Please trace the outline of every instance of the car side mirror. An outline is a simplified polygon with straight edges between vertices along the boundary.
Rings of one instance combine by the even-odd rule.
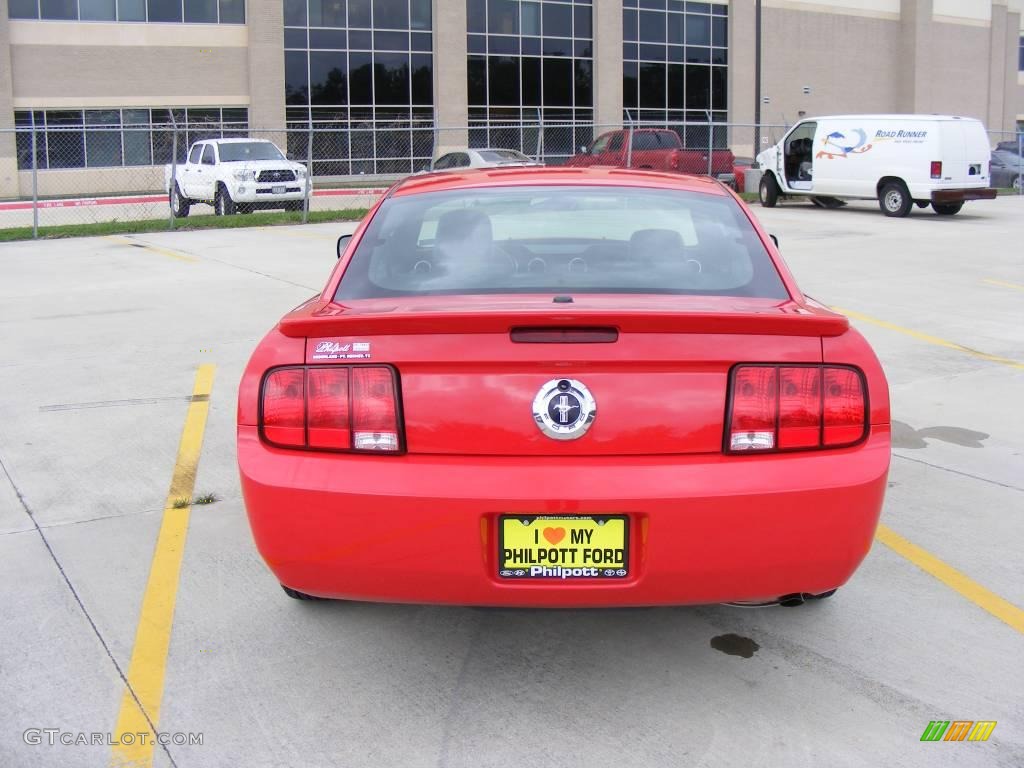
[[[349,242],[353,236],[352,234],[343,234],[338,238],[336,246],[337,257],[339,260],[347,248]]]
[[[579,149],[581,154],[589,154],[589,150],[587,146],[585,145],[581,145]]]
[[[776,235],[774,234],[769,234],[770,239],[771,239],[776,247],[777,249],[779,246],[779,241]]]

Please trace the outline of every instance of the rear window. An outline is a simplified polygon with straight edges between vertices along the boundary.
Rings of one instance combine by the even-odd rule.
[[[634,150],[643,150],[672,149],[681,147],[681,143],[677,135],[671,131],[642,131],[634,133],[633,137],[632,146]]]
[[[372,219],[340,282],[336,297],[339,301],[367,298],[457,294],[616,293],[725,295],[784,299],[789,297],[774,264],[742,210],[731,197],[673,190],[577,186],[451,190],[386,199]]]
[[[512,150],[497,149],[499,150],[478,150],[478,153],[483,160],[487,162],[531,162],[530,158],[520,152]]]

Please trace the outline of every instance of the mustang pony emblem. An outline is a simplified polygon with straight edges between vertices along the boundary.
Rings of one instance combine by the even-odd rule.
[[[548,437],[557,440],[572,440],[583,436],[590,427],[596,417],[597,407],[593,396],[582,382],[572,379],[554,379],[547,382],[541,387],[533,401],[533,418],[541,432]]]

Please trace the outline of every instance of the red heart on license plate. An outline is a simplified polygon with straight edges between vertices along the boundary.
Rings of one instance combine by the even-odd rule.
[[[553,545],[556,545],[564,539],[566,532],[564,528],[553,528],[549,527],[544,529],[543,534],[546,539]]]

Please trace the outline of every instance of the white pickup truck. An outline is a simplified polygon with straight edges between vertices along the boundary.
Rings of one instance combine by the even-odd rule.
[[[185,162],[176,166],[176,174],[172,183],[172,165],[165,165],[165,187],[170,196],[170,204],[176,217],[185,217],[194,203],[212,204],[217,215],[231,215],[237,212],[246,213],[260,209],[302,210],[305,198],[311,190],[305,166],[287,159],[275,144],[267,140],[235,138],[231,139],[213,139],[195,142],[190,148]]]

